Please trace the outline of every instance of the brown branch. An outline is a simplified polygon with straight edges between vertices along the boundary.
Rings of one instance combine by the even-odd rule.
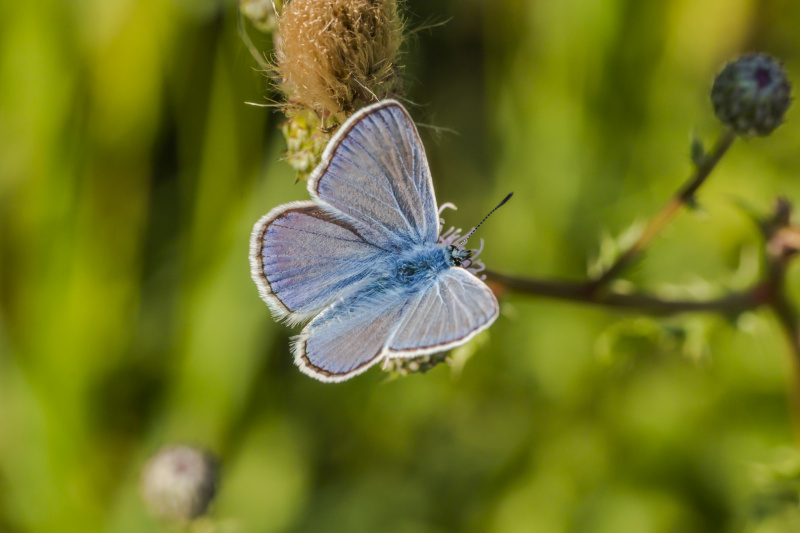
[[[792,375],[790,397],[792,415],[797,433],[796,437],[800,440],[800,322],[796,308],[788,299],[784,287],[785,268],[782,262],[774,262],[771,266],[770,278],[772,295],[770,305],[788,341],[792,356],[791,367]]]
[[[721,297],[704,301],[690,300],[668,300],[640,292],[622,293],[610,290],[598,291],[597,281],[575,282],[522,278],[486,271],[487,281],[501,289],[580,303],[647,313],[653,315],[669,315],[687,312],[716,312],[722,314],[736,314],[767,305],[774,313],[789,342],[792,356],[792,389],[790,397],[793,415],[800,440],[800,312],[788,297],[785,287],[786,270],[792,259],[800,255],[800,228],[790,225],[791,205],[784,199],[779,199],[770,219],[762,221],[760,225],[764,237],[765,267],[761,280],[748,290],[730,293]],[[692,193],[699,187],[699,183],[693,183],[686,187],[675,198],[690,198]],[[631,262],[649,239],[639,240],[644,244],[631,248],[624,256]],[[652,220],[651,227],[670,218],[662,214],[670,211],[666,209]],[[615,263],[618,272],[626,260]]]
[[[569,282],[553,280],[541,280],[515,277],[495,272],[486,272],[487,280],[513,291],[577,302],[647,312],[653,314],[671,314],[694,311],[739,312],[766,304],[765,296],[771,292],[766,284],[761,283],[746,291],[733,293],[709,301],[672,301],[641,293],[623,293],[598,290],[604,287],[635,261],[653,239],[674,217],[683,206],[688,204],[736,139],[736,134],[728,128],[723,133],[711,152],[705,155],[697,166],[695,172],[664,207],[653,217],[635,243],[617,258],[615,262],[597,278],[582,282]]]
[[[769,304],[788,340],[792,358],[792,389],[790,393],[791,407],[798,439],[800,439],[800,316],[794,304],[789,300],[785,287],[786,271],[791,260],[798,254],[800,242],[798,228],[791,225],[790,218],[792,206],[784,199],[779,199],[776,205],[773,219],[762,225],[765,242],[766,281],[771,295]]]
[[[572,282],[523,278],[487,271],[487,282],[498,285],[504,289],[534,295],[592,305],[641,312],[656,315],[669,315],[687,312],[698,312],[709,311],[732,314],[736,314],[759,307],[768,303],[771,292],[767,285],[760,283],[745,291],[733,292],[718,298],[703,301],[695,300],[669,300],[641,292],[623,293],[610,291],[602,292],[595,291],[591,283]]]
[[[705,155],[701,163],[697,167],[695,172],[673,197],[650,221],[635,243],[617,258],[615,262],[598,277],[588,283],[592,291],[596,291],[604,287],[611,281],[617,277],[638,258],[655,236],[671,221],[681,208],[691,202],[695,194],[705,181],[733,143],[737,136],[732,130],[727,129],[723,133],[711,152]]]

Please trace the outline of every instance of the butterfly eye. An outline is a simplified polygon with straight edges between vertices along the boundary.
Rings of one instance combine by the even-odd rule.
[[[460,266],[461,262],[461,260],[456,256],[457,248],[453,245],[448,245],[446,249],[451,262],[456,266]]]

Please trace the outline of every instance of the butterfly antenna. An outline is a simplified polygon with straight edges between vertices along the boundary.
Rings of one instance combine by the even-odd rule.
[[[464,237],[459,241],[459,245],[463,245],[492,214],[502,206],[513,196],[513,192],[511,192],[494,208],[485,216],[483,220]]]

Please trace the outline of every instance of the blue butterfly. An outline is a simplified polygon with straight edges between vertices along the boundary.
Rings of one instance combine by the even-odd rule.
[[[385,100],[360,110],[344,123],[326,147],[321,162],[307,182],[312,200],[288,203],[274,208],[256,223],[251,236],[250,257],[252,277],[275,318],[293,325],[309,321],[293,342],[294,359],[301,371],[324,382],[343,382],[387,358],[409,358],[448,350],[464,343],[491,325],[500,312],[494,293],[468,269],[474,251],[463,249],[465,239],[446,234],[440,239],[439,215],[426,155],[417,130],[408,112],[397,101]]]

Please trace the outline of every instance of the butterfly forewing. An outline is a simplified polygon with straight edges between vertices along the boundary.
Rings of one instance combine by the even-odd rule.
[[[355,228],[346,222],[336,219],[313,202],[297,202],[278,207],[261,219],[254,229],[251,242],[251,266],[253,278],[259,287],[262,297],[279,318],[287,317],[291,321],[297,322],[316,314],[335,299],[349,295],[356,291],[366,272],[374,267],[381,250],[366,242]]]
[[[355,115],[342,126],[326,149],[321,165],[317,168],[309,181],[309,190],[312,195],[356,222],[367,240],[384,249],[399,249],[411,243],[435,243],[438,235],[438,217],[430,173],[422,144],[414,123],[401,105],[393,101],[386,101],[365,109]]]

